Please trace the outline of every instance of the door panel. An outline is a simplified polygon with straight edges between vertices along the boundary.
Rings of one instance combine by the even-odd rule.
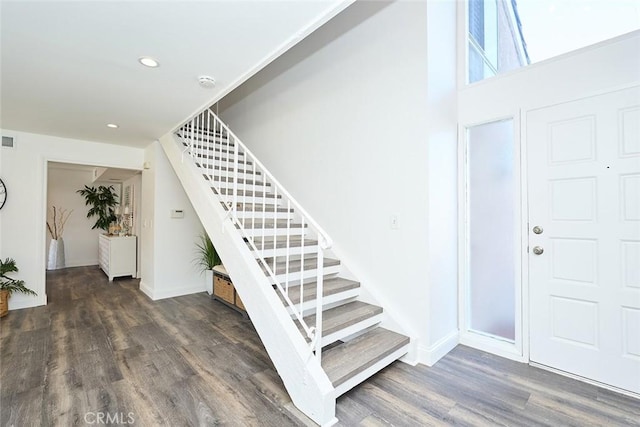
[[[640,394],[640,89],[637,87],[532,111],[527,114],[527,146],[529,218],[530,356],[532,361]],[[544,230],[539,235],[532,231],[536,225]]]

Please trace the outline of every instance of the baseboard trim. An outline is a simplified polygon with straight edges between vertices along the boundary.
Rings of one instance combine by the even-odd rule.
[[[148,297],[152,300],[154,300],[153,293],[153,289],[149,286],[143,281],[141,280],[139,285],[139,289]]]
[[[39,292],[38,296],[33,297],[33,296],[16,297],[16,294],[13,294],[9,299],[9,311],[17,310],[22,309],[43,306],[47,304],[47,298],[46,294],[40,294]]]
[[[158,300],[175,297],[193,294],[197,293],[206,292],[205,286],[203,285],[175,288],[158,291],[155,290],[141,280],[139,289],[152,300]]]
[[[428,347],[418,346],[418,362],[428,366],[432,366],[439,360],[456,347],[459,343],[459,330],[455,330],[442,338],[432,345]]]

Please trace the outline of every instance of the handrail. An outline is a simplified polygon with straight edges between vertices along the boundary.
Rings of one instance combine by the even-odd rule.
[[[215,113],[207,109],[186,122],[175,132],[185,146],[183,155],[186,151],[203,173],[217,196],[227,209],[227,215],[257,256],[257,260],[264,272],[279,291],[286,305],[293,314],[310,341],[310,350],[320,362],[322,343],[322,307],[324,260],[324,251],[333,245],[329,236],[273,175]],[[304,285],[311,277],[316,279],[315,326],[308,325],[304,319]],[[316,273],[314,278],[305,267],[306,256],[305,231],[310,228],[318,240]],[[299,306],[289,296],[290,285],[300,285]],[[292,225],[293,217],[299,217],[299,238]],[[299,239],[300,249],[290,247],[292,237]],[[291,265],[297,261],[301,264],[298,272],[291,271]],[[279,238],[285,241],[284,249],[277,246]],[[267,203],[267,198],[273,198],[272,206]],[[278,227],[280,221],[284,221],[283,227]]]

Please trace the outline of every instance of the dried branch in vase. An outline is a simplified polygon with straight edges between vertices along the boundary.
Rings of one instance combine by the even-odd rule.
[[[62,237],[64,231],[64,227],[70,216],[73,210],[69,211],[65,209],[59,208],[52,206],[52,216],[51,221],[47,220],[47,228],[52,239],[58,239]]]

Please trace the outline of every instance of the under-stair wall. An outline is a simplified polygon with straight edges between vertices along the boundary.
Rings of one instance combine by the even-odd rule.
[[[184,155],[173,135],[165,135],[160,142],[202,223],[215,245],[229,272],[256,329],[288,391],[295,405],[320,425],[331,425],[335,420],[335,399],[332,386],[327,376],[313,355],[309,346],[296,327],[289,314],[273,289],[269,280],[257,263],[242,237],[227,216],[227,213],[218,200],[213,197],[211,188],[203,178],[190,157]]]
[[[411,340],[398,330],[394,331],[382,326],[384,307],[359,299],[360,283],[351,277],[345,277],[340,260],[334,258],[330,251],[332,240],[320,226],[222,121],[211,110],[204,110],[175,131],[175,135],[162,138],[161,144],[200,219],[215,245],[260,337],[295,405],[321,426],[335,424],[335,402],[338,397],[406,354]]]

